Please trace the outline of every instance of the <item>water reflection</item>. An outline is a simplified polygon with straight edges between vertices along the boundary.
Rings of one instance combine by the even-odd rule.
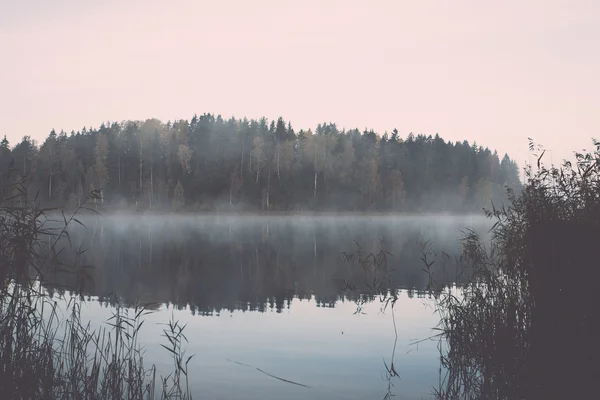
[[[423,271],[421,242],[427,240],[453,257],[460,255],[460,230],[468,226],[484,231],[486,220],[478,217],[405,217],[401,218],[285,217],[131,217],[104,217],[99,220],[83,220],[87,227],[71,226],[73,246],[87,250],[76,261],[81,265],[94,266],[78,276],[61,274],[53,277],[53,284],[64,287],[84,287],[84,292],[98,297],[103,302],[110,302],[115,294],[130,304],[138,300],[145,303],[173,304],[179,308],[188,306],[193,314],[208,315],[226,310],[265,311],[272,308],[278,312],[290,307],[293,298],[308,299],[314,296],[319,307],[331,307],[343,300],[356,300],[360,294],[369,293],[363,272],[354,268],[342,257],[342,252],[355,252],[357,242],[367,252],[379,252],[382,243],[392,255],[388,260],[392,288],[406,288],[409,296],[421,296],[429,281]],[[445,284],[462,281],[459,272],[440,268],[438,264],[433,269],[438,283]],[[65,253],[65,264],[74,264],[73,253]],[[349,282],[356,290],[342,291]]]
[[[193,316],[188,307],[178,309],[172,306],[160,306],[155,313],[147,315],[138,340],[145,345],[144,365],[157,365],[157,375],[165,375],[172,370],[172,362],[160,344],[165,342],[161,334],[165,324],[172,316],[186,327],[188,342],[185,354],[196,355],[190,364],[190,386],[194,398],[220,399],[362,399],[383,398],[387,391],[383,359],[389,364],[394,340],[394,330],[389,311],[385,314],[378,313],[381,305],[376,301],[365,306],[365,314],[353,315],[355,305],[348,301],[338,303],[335,308],[318,308],[314,299],[292,299],[290,308],[278,313],[274,310],[261,313],[238,310],[205,317]],[[424,304],[427,300],[410,299],[404,291],[395,308],[398,332],[398,342],[394,364],[400,378],[393,381],[393,392],[401,399],[418,399],[427,398],[438,378],[438,354],[435,341],[411,345],[415,340],[431,334],[430,327],[435,324],[435,318]],[[111,317],[111,308],[92,300],[82,304],[83,323],[88,321],[96,328]],[[269,376],[265,373],[308,386],[304,387],[283,382]],[[240,366],[237,362],[250,366]]]
[[[162,325],[172,317],[187,325],[188,354],[195,354],[190,382],[195,397],[225,399],[384,398],[391,381],[390,392],[406,399],[427,397],[438,378],[439,356],[435,342],[411,343],[429,336],[437,321],[425,292],[429,279],[423,271],[421,242],[425,240],[454,257],[460,254],[460,230],[468,226],[485,232],[486,220],[476,217],[328,218],[266,217],[139,217],[124,216],[81,220],[88,227],[72,226],[70,236],[74,248],[88,249],[77,258],[70,251],[63,254],[65,264],[90,265],[94,268],[77,268],[81,273],[53,275],[49,291],[80,287],[93,300],[86,303],[83,314],[96,326],[110,317],[111,307],[116,299],[126,304],[153,303],[158,312],[149,315],[140,339],[146,346],[145,364],[157,364],[159,373],[169,371],[170,363],[160,346]],[[354,252],[358,242],[365,252],[379,252],[382,244],[392,255],[388,259],[388,268],[391,272],[388,288],[402,288],[394,309],[395,329],[390,308],[385,314],[380,312],[382,305],[365,280],[365,271],[344,259],[342,252]],[[434,264],[437,283],[461,283],[457,271],[443,270]],[[392,363],[399,379],[385,380]],[[362,313],[355,314],[357,303],[361,304]],[[301,384],[295,385],[277,378]]]

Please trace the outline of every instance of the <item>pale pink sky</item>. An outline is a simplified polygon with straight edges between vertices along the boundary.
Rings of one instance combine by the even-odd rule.
[[[195,113],[213,112],[224,116],[286,118],[296,129],[314,127],[322,121],[334,121],[341,127],[372,128],[381,133],[397,127],[404,137],[410,132],[440,135],[449,140],[467,139],[511,154],[522,165],[527,156],[528,135],[552,150],[554,161],[582,148],[591,148],[591,138],[600,136],[600,0],[409,1],[299,0],[140,1],[94,0],[0,0],[0,135],[6,134],[13,144],[27,133],[41,142],[52,129],[71,131],[111,121],[156,117],[165,121],[190,117]]]

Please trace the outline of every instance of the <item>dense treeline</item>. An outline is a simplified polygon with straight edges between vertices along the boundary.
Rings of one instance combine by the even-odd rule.
[[[377,135],[373,130],[340,130],[332,123],[320,124],[313,133],[310,129],[297,132],[280,117],[277,121],[238,119],[205,114],[199,117],[164,124],[155,119],[104,124],[99,128],[69,133],[52,131],[40,147],[28,136],[11,148],[5,137],[0,146],[0,166],[5,172],[12,164],[13,176],[28,178],[30,190],[37,193],[40,204],[55,206],[62,205],[77,206],[91,189],[102,190],[104,206],[121,207],[135,206],[142,209],[208,210],[223,209],[273,210],[406,211],[443,210],[461,211],[472,210],[504,199],[506,186],[515,188],[520,185],[518,167],[506,154],[501,160],[497,153],[468,142],[446,142],[438,136],[410,135],[404,140],[395,129],[391,134]]]

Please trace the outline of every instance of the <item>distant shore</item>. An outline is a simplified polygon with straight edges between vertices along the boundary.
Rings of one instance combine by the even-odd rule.
[[[418,212],[402,211],[310,211],[252,211],[246,210],[242,211],[228,210],[200,211],[184,210],[180,211],[158,210],[145,210],[106,208],[99,207],[97,212],[101,216],[133,215],[140,216],[185,216],[189,217],[200,216],[208,217],[213,216],[233,217],[237,216],[242,217],[349,217],[446,217],[484,217],[484,212],[466,211],[422,211]],[[80,210],[79,215],[93,215],[92,211],[84,210]],[[70,215],[74,213],[75,209],[64,209],[65,215]]]

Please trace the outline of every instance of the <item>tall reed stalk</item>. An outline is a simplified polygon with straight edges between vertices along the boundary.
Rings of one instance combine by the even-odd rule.
[[[595,141],[596,151],[585,154],[576,154],[576,163],[565,162],[559,167],[547,167],[542,163],[544,151],[532,143],[530,147],[537,157],[537,165],[527,167],[527,182],[521,194],[510,193],[510,205],[486,211],[487,217],[495,219],[491,245],[486,247],[475,232],[468,231],[464,238],[464,252],[458,263],[474,272],[469,284],[461,288],[447,288],[437,293],[437,308],[440,318],[439,331],[442,368],[440,383],[435,393],[438,399],[543,399],[594,398],[597,394],[595,379],[600,361],[600,347],[597,339],[599,330],[595,276],[600,256],[600,144]]]
[[[142,304],[132,309],[117,306],[104,326],[94,330],[89,323],[84,323],[81,312],[83,299],[75,293],[53,301],[44,289],[44,277],[49,273],[63,272],[84,276],[87,266],[61,264],[58,257],[62,251],[75,251],[70,248],[59,248],[59,243],[71,242],[67,227],[73,223],[81,224],[76,215],[86,208],[86,202],[68,216],[60,210],[38,208],[35,200],[29,201],[27,182],[13,175],[11,168],[6,179],[7,185],[1,192],[5,195],[0,200],[0,393],[2,398],[26,399],[118,399],[191,398],[187,377],[187,365],[191,358],[184,359],[182,344],[186,341],[182,326],[171,320],[164,331],[169,346],[164,346],[173,360],[174,371],[168,376],[160,379],[161,388],[157,390],[156,367],[144,368],[143,351],[139,339],[139,333],[144,323],[144,316],[150,312]],[[99,193],[91,192],[89,198],[93,200]],[[61,216],[57,219],[50,218],[50,214]]]

